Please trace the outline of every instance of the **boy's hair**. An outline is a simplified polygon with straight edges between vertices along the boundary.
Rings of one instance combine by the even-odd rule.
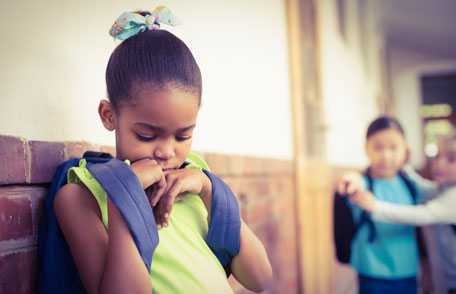
[[[138,33],[119,44],[110,56],[106,71],[106,79],[108,98],[117,110],[120,101],[126,100],[130,102],[134,95],[132,93],[144,86],[151,86],[160,89],[166,86],[170,85],[195,94],[198,98],[200,103],[202,91],[202,82],[201,73],[194,57],[189,49],[184,42],[170,32],[160,29],[156,29]]]
[[[369,124],[366,134],[366,139],[368,139],[373,135],[383,130],[388,129],[394,129],[398,131],[401,135],[405,137],[405,133],[401,125],[398,120],[392,117],[388,116],[384,115],[386,116],[381,116],[377,118]]]

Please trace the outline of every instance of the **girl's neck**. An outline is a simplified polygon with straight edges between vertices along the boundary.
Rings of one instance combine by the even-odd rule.
[[[395,176],[396,178],[397,172],[393,174],[384,174],[379,172],[372,168],[370,168],[369,172],[371,177],[375,179],[391,180],[394,179]]]

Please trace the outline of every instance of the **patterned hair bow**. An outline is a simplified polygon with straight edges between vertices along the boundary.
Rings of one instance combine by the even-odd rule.
[[[141,15],[140,12],[125,12],[120,15],[110,29],[109,34],[116,39],[120,40],[124,40],[129,38],[139,33],[144,31],[149,30],[159,29],[161,24],[165,24],[171,26],[175,26],[181,23],[174,14],[168,8],[163,6],[159,6],[151,12],[146,11],[147,15],[145,16]]]

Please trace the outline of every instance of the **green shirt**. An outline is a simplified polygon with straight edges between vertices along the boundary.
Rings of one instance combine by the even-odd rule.
[[[150,273],[154,293],[233,293],[227,279],[223,268],[204,240],[208,233],[207,209],[198,194],[188,194],[180,200],[174,203],[168,226],[158,230],[159,242],[152,259],[152,267]],[[68,173],[68,183],[84,184],[91,192],[98,204],[104,226],[108,228],[107,194],[98,182],[91,175],[86,166],[86,161],[81,159],[78,167],[71,168]],[[191,153],[186,159],[190,164],[185,168],[208,168],[206,163],[195,154]]]

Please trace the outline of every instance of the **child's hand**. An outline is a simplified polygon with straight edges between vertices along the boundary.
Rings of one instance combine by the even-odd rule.
[[[146,159],[141,159],[131,164],[131,168],[136,175],[140,181],[149,199],[151,206],[154,207],[160,199],[166,189],[166,179],[162,169],[160,165],[156,161],[151,159],[145,158]]]
[[[361,208],[369,212],[373,212],[375,209],[376,204],[374,195],[370,192],[366,191],[360,191],[350,196],[350,201],[352,202]]]
[[[199,169],[193,168],[188,168],[184,169],[165,171],[166,183],[166,190],[157,205],[155,212],[157,221],[160,225],[167,226],[173,203],[180,194],[187,193],[201,194],[203,197],[209,194],[212,188],[209,178]]]
[[[345,173],[342,177],[337,180],[336,187],[338,193],[344,195],[350,195],[354,194],[358,192],[364,191],[364,187],[362,177],[362,175],[356,172],[348,172],[350,173]]]

